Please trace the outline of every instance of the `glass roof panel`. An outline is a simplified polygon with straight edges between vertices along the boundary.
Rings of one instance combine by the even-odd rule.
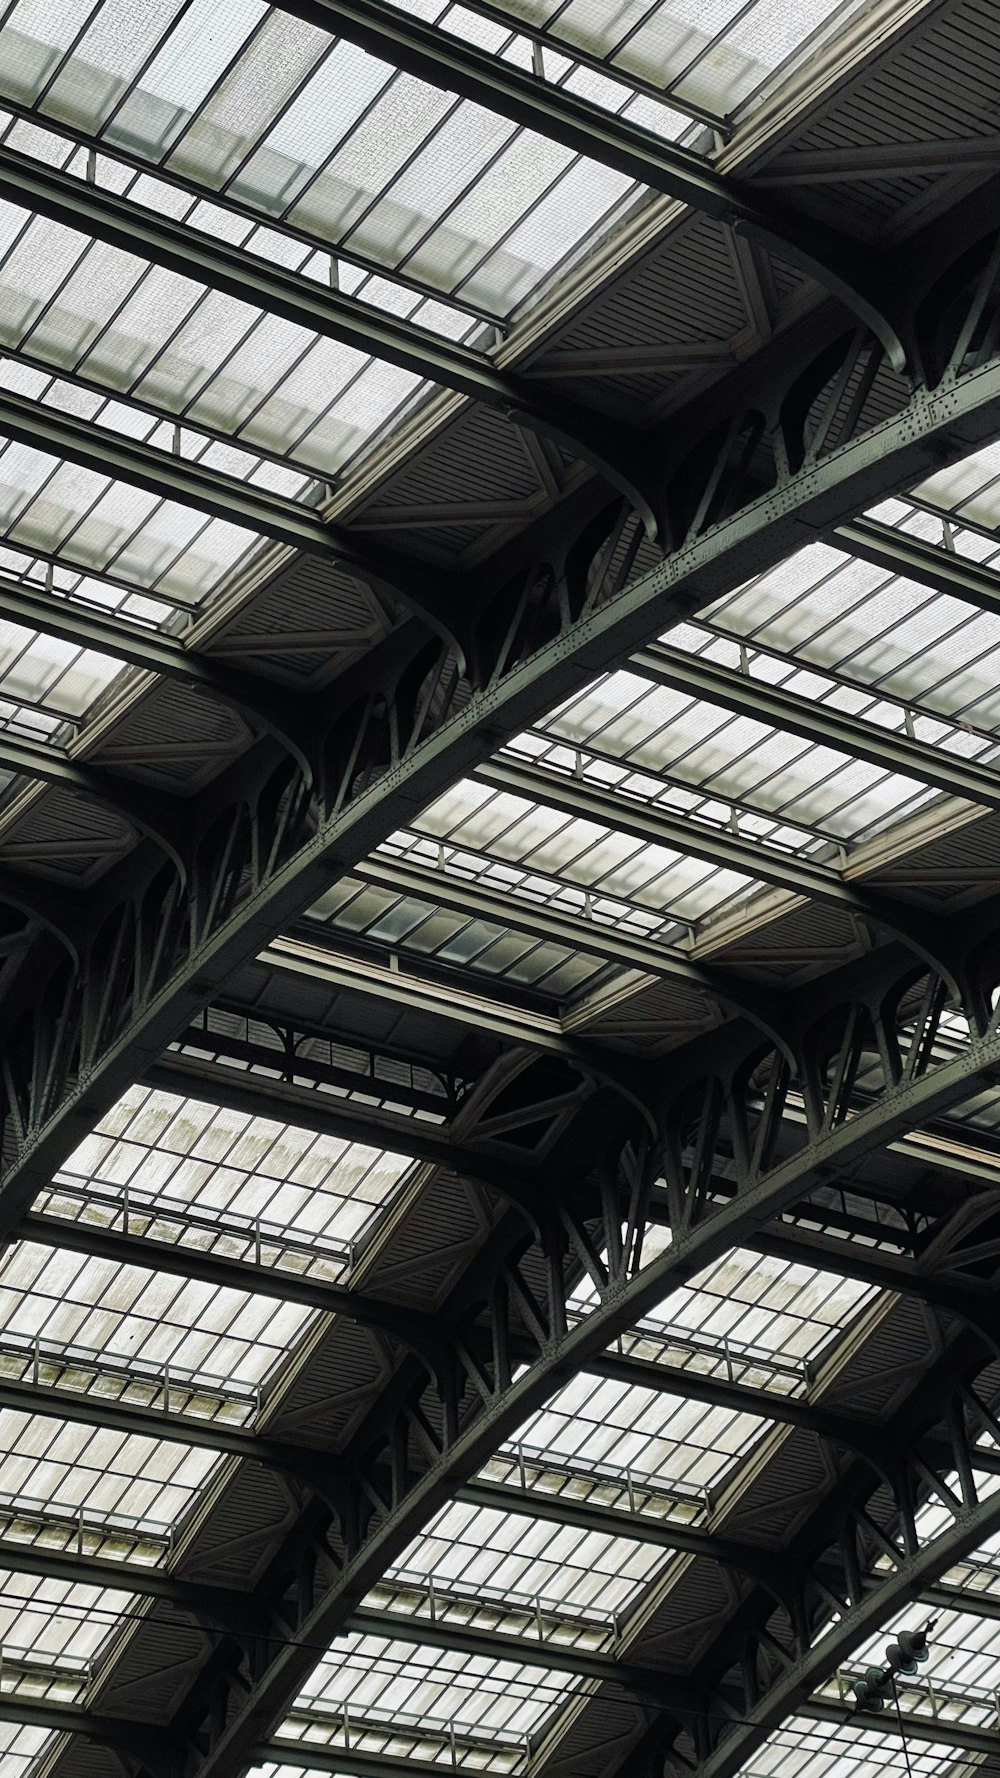
[[[4,1722],[0,1724],[0,1768],[5,1778],[25,1778],[30,1769],[34,1767],[46,1745],[56,1739],[48,1730],[36,1726]]]
[[[255,533],[226,521],[210,519],[173,501],[164,500],[90,469],[84,469],[26,445],[7,441],[0,444],[0,533],[16,548],[56,555],[84,570],[110,574],[179,602],[194,602],[216,589],[225,575],[248,558],[259,540]]]
[[[57,1667],[63,1674],[78,1673],[82,1684],[88,1676],[89,1666],[123,1616],[133,1608],[136,1597],[126,1590],[67,1583],[0,1569],[0,1632],[5,1668],[11,1663],[42,1667]]]
[[[402,895],[344,877],[310,911],[310,917],[323,921],[336,932],[349,932],[393,949],[434,958],[444,964],[469,968],[508,983],[559,997],[594,980],[607,967],[599,960],[569,950],[566,946],[538,940],[512,932],[502,925],[440,909],[432,901]]]
[[[296,1702],[295,1712],[314,1711],[326,1718],[348,1712],[353,1746],[365,1750],[365,1729],[375,1726],[416,1729],[465,1741],[494,1742],[523,1750],[526,1736],[537,1730],[575,1688],[573,1677],[508,1659],[492,1659],[370,1635],[341,1636],[319,1663]]]
[[[983,612],[817,542],[710,608],[705,621],[712,627],[809,662],[834,674],[962,723],[987,728],[1000,726],[1000,613]],[[945,729],[937,744],[954,746],[956,738]]]
[[[521,1452],[532,1462],[549,1462],[578,1468],[588,1475],[622,1472],[677,1493],[695,1496],[719,1486],[734,1470],[769,1424],[760,1418],[684,1399],[680,1396],[583,1374],[567,1382],[547,1406],[528,1420],[502,1449]]]
[[[77,1199],[99,1220],[126,1219],[175,1241],[179,1234],[165,1231],[174,1221],[197,1244],[236,1237],[279,1247],[285,1235],[329,1254],[330,1259],[348,1263],[355,1243],[369,1232],[380,1212],[414,1164],[403,1156],[139,1085],[130,1089],[76,1150],[56,1177],[49,1202],[56,1213],[81,1214]]]
[[[51,367],[125,401],[82,400],[83,418],[158,445],[253,483],[304,496],[313,490],[308,478],[285,471],[278,475],[254,456],[255,448],[331,478],[421,386],[418,377],[366,355],[148,261],[7,204],[0,204],[0,341],[34,366]],[[8,368],[6,386],[65,411],[81,413],[81,395],[67,383]],[[165,417],[191,422],[177,440],[172,429],[157,429],[130,405],[129,397]],[[200,427],[244,447],[228,457],[196,430]]]
[[[83,1388],[92,1365],[100,1386],[102,1372],[113,1366],[120,1374],[157,1379],[165,1372],[171,1381],[244,1395],[269,1377],[313,1317],[310,1311],[262,1297],[65,1250],[20,1241],[7,1248],[0,1265],[0,1372],[8,1369],[19,1354],[37,1353],[63,1384],[68,1370],[71,1388]]]
[[[430,805],[415,824],[418,831],[459,849],[467,848],[541,875],[550,875],[589,892],[634,903],[675,920],[693,922],[758,885],[738,872],[720,869],[660,845],[650,844],[582,819],[574,818],[515,795],[465,779]]]
[[[51,1508],[59,1515],[81,1515],[88,1524],[106,1522],[163,1537],[199,1495],[219,1461],[214,1451],[102,1428],[93,1430],[59,1419],[56,1406],[51,1415],[34,1415],[8,1409],[0,1410],[0,1507],[16,1507],[30,1514]]]
[[[627,1539],[615,1537],[456,1502],[446,1506],[386,1571],[386,1579],[420,1587],[433,1580],[436,1594],[541,1607],[604,1624],[631,1604],[668,1558],[668,1552]]]
[[[906,1715],[990,1728],[995,1727],[997,1716],[997,1670],[1000,1657],[1000,1623],[995,1619],[971,1612],[935,1608],[926,1664],[919,1665],[915,1675],[900,1675],[895,1682],[901,1708]],[[848,1679],[862,1676],[866,1666],[883,1664],[885,1646],[900,1630],[923,1628],[931,1615],[926,1609],[911,1604],[875,1635],[860,1645],[843,1671]]]
[[[765,814],[845,840],[857,840],[923,807],[936,793],[916,781],[852,758],[836,749],[801,739],[750,717],[732,713],[684,693],[655,685],[635,672],[616,671],[566,702],[547,720],[547,730],[573,745],[587,748],[592,744],[654,774],[660,769],[704,794],[736,799]],[[805,690],[789,670],[787,690]],[[903,713],[893,710],[900,728],[904,727]],[[676,647],[679,632],[672,631],[669,642]]]
[[[864,1728],[855,1723],[840,1725],[812,1721],[796,1716],[776,1731],[750,1756],[741,1769],[746,1778],[826,1778],[886,1778],[900,1771],[900,1737],[896,1730],[881,1731]],[[925,1743],[910,1737],[909,1754],[913,1778],[944,1778],[944,1774],[967,1770],[972,1763],[959,1745]]]
[[[95,137],[139,160],[289,227],[305,239],[347,250],[448,295],[465,296],[499,315],[509,312],[569,255],[591,240],[639,189],[621,174],[575,157],[552,141],[520,131],[482,108],[415,79],[312,26],[250,0],[231,0],[223,7],[201,0],[179,11],[161,6],[157,51],[144,61],[134,28],[115,33],[113,16],[102,20],[99,45],[86,33],[74,47],[24,2],[0,34],[0,96]],[[618,108],[640,105],[661,114],[617,83],[590,79],[588,95]],[[665,112],[663,125],[685,127],[685,120]],[[142,43],[147,58],[152,29]]]

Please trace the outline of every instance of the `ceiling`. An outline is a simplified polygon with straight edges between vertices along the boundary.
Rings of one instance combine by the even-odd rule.
[[[681,5],[677,0],[214,0],[17,0],[0,14],[0,1219],[0,1778],[389,1778],[396,1772],[548,1778],[875,1778],[884,1766],[948,1778],[995,1760],[1000,1616],[1000,1360],[997,1342],[1000,1012],[1000,323],[998,7],[966,0]],[[931,1623],[930,1655],[883,1715],[855,1709],[850,1686],[897,1630]]]

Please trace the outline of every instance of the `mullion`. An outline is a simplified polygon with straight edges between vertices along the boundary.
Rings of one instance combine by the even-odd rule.
[[[53,69],[37,95],[36,103],[41,104],[49,94],[53,85],[63,71],[71,62],[77,48],[99,15],[102,7],[102,0],[94,0],[84,22],[71,40],[70,44],[60,52]]]
[[[173,17],[167,24],[155,44],[128,81],[123,84],[122,91],[99,127],[101,133],[95,137],[95,145],[99,145],[103,134],[113,123],[126,103],[134,96],[144,78],[172,35],[194,6],[196,0],[184,0]],[[45,113],[46,126],[49,120]]]
[[[130,393],[115,392],[76,371],[68,372],[57,370],[45,361],[8,347],[4,353],[5,357],[47,376],[49,386],[36,397],[44,406],[53,386],[60,382],[83,389],[103,399],[106,404],[117,402],[148,415],[157,425],[170,424],[185,425],[189,431],[204,434],[204,446],[198,453],[187,456],[184,460],[200,462],[214,443],[256,455],[284,469],[299,468],[279,453],[243,443],[236,435],[226,433],[198,422],[187,422],[182,414],[178,415],[167,409],[160,409]],[[317,482],[317,473],[307,466],[300,471],[306,481]],[[292,496],[308,506],[309,501],[300,495]],[[98,414],[92,423],[99,425],[105,423]],[[249,475],[245,478],[248,486],[256,486]]]
[[[878,689],[877,685],[846,676],[841,669],[813,663],[801,657],[787,654],[773,646],[753,639],[748,644],[754,653],[788,668],[791,673],[807,673],[831,681],[833,686],[857,693],[869,700],[872,705],[883,702],[901,710],[905,715],[915,713],[954,733],[968,732],[969,724],[963,732],[957,719],[932,709],[921,702],[903,697],[899,694]],[[697,626],[726,641],[747,645],[742,638],[730,631],[720,629],[710,621],[699,619]],[[806,708],[814,703],[818,706],[833,705],[832,693],[812,699],[793,692]],[[1000,746],[1000,736],[985,730],[978,736],[994,747]],[[887,726],[876,722],[869,713],[856,713],[857,719],[877,728]],[[946,754],[950,751],[939,741],[929,741],[925,744]],[[933,602],[936,596],[933,592],[916,609],[920,611]],[[862,647],[879,638],[870,638]]]

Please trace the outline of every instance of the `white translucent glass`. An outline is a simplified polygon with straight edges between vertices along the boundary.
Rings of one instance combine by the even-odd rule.
[[[123,1194],[132,1188],[144,1201],[203,1209],[224,1218],[258,1220],[316,1242],[354,1240],[365,1230],[413,1164],[402,1156],[309,1131],[265,1117],[253,1117],[162,1091],[137,1086],[130,1089],[71,1155],[57,1178],[75,1186],[89,1182],[107,1192]]]
[[[433,1577],[435,1588],[467,1597],[541,1603],[600,1620],[629,1606],[669,1558],[662,1549],[598,1533],[458,1503],[446,1506],[387,1570],[387,1578],[420,1586]]]
[[[533,1458],[579,1470],[585,1475],[623,1472],[667,1489],[694,1494],[717,1487],[732,1473],[768,1424],[756,1416],[707,1405],[664,1392],[583,1374],[564,1385],[547,1406],[523,1424],[505,1449],[522,1449]]]
[[[756,884],[738,872],[716,868],[659,845],[646,843],[586,820],[572,818],[523,798],[466,779],[439,798],[419,817],[418,831],[460,847],[464,845],[513,864],[528,867],[584,888],[631,901],[680,920],[694,920],[712,911],[729,898],[747,893]]]
[[[347,1711],[356,1736],[369,1724],[395,1725],[404,1731],[413,1724],[433,1734],[452,1729],[461,1736],[523,1745],[524,1737],[539,1727],[574,1689],[573,1677],[505,1658],[490,1659],[376,1636],[351,1634],[341,1637],[320,1661],[297,1699],[294,1710]]]

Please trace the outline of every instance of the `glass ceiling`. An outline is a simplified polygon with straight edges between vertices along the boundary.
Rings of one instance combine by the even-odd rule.
[[[119,1562],[121,1587],[67,1584],[0,1569],[0,1693],[83,1700],[125,1626],[145,1609],[128,1571],[171,1563],[227,1467],[232,1434],[264,1425],[320,1315],[246,1291],[202,1284],[159,1269],[166,1246],[345,1279],[380,1240],[416,1165],[407,1155],[138,1085],[86,1137],[33,1207],[44,1222],[0,1258],[0,1377],[25,1403],[0,1409],[0,1537]],[[162,217],[287,275],[303,293],[324,289],[489,359],[544,294],[648,196],[637,184],[257,0],[18,0],[0,8],[0,149],[118,200],[127,218]],[[622,1653],[650,1600],[684,1565],[627,1519],[719,1526],[751,1458],[787,1436],[767,1415],[769,1394],[817,1396],[852,1330],[886,1300],[833,1274],[735,1249],[650,1311],[614,1348],[648,1367],[640,1383],[585,1372],[566,1383],[502,1445],[475,1480],[491,1501],[451,1500],[397,1556],[364,1604],[385,1630],[345,1633],[317,1661],[281,1733],[302,1743],[382,1757],[517,1774],[589,1682],[531,1658],[531,1644]],[[939,790],[654,681],[638,662],[583,688],[503,749],[502,760],[537,769],[531,795],[464,778],[385,843],[372,862],[413,873],[406,889],[341,878],[310,911],[318,940],[406,955],[449,981],[478,974],[482,992],[542,997],[558,1013],[623,978],[616,939],[681,951],[768,889],[766,869],[695,858],[677,842],[677,823],[841,871],[878,838],[948,804]],[[201,472],[316,512],[435,390],[430,382],[76,228],[28,214],[8,192],[0,204],[0,399],[84,422]],[[665,637],[673,656],[708,663],[921,744],[926,758],[997,764],[1000,617],[870,568],[831,543],[814,543]],[[708,159],[765,87],[856,12],[860,0],[709,0],[411,0],[399,10]],[[6,581],[174,634],[220,599],[273,548],[259,532],[0,434],[0,599]],[[122,685],[120,660],[0,619],[0,730],[62,749],[84,740]],[[991,446],[870,515],[938,547],[1000,569],[1000,449]],[[987,1724],[996,1638],[990,1620],[957,1610],[943,1614],[934,1656],[906,1708]],[[772,1778],[872,1778],[899,1755],[892,1737],[802,1719],[787,1723],[745,1768]],[[476,894],[590,925],[604,943],[588,948],[502,923]],[[33,1778],[51,1741],[45,1730],[0,1724],[0,1775]],[[743,1383],[751,1399],[739,1411],[692,1401],[679,1386],[683,1370]],[[495,1633],[496,1659],[423,1644],[424,1620]],[[59,1247],[68,1222],[130,1237],[128,1264]],[[1000,1595],[998,1537],[949,1576],[949,1585]],[[591,1529],[532,1511],[532,1498],[606,1507],[620,1522]],[[935,1778],[962,1759],[961,1745],[915,1747],[913,1773]],[[603,799],[593,819],[555,806],[566,780]],[[169,1437],[128,1429],[127,1410],[170,1410]],[[615,808],[631,803],[655,824],[645,840],[616,826]],[[97,1400],[119,1408],[115,1426],[90,1427],[79,1410]],[[572,1312],[587,1315],[594,1291],[581,1283]],[[666,1238],[649,1229],[647,1260]]]

